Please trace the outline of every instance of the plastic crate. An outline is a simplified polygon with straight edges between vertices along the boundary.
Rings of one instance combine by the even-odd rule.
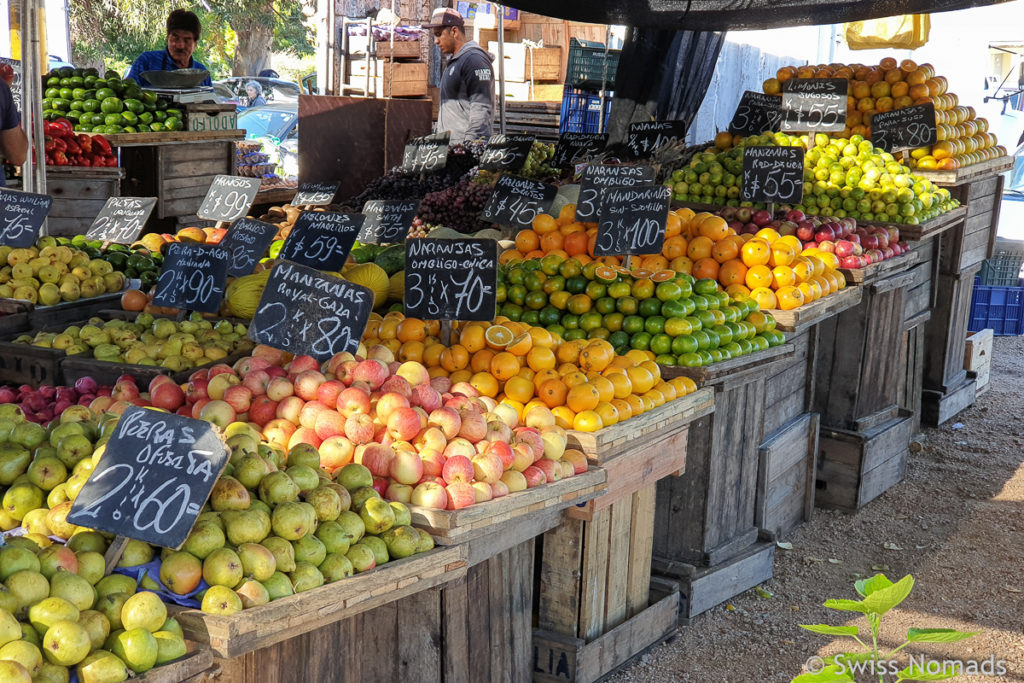
[[[601,99],[599,94],[578,89],[566,88],[563,95],[559,129],[559,133],[598,133],[603,132],[601,116]],[[604,122],[605,128],[610,114],[613,93],[606,93],[605,104]]]
[[[980,283],[980,278],[976,278],[971,303],[968,331],[976,332],[990,327],[996,336],[1018,336],[1024,334],[1024,287],[987,286]]]
[[[566,78],[566,85],[572,88],[595,89],[605,89],[614,87],[617,69],[621,50],[609,50],[607,57],[607,73],[605,69],[605,45],[599,42],[589,41],[581,41],[571,37],[570,42]]]
[[[1024,261],[1024,242],[997,238],[994,247],[993,256],[983,262],[980,274],[982,284],[989,286],[1016,287],[1020,281],[1020,271]]]

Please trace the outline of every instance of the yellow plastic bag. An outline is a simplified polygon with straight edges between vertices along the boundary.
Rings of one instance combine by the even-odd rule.
[[[915,49],[927,43],[930,30],[930,18],[928,14],[914,14],[845,23],[845,36],[851,50],[884,48]]]

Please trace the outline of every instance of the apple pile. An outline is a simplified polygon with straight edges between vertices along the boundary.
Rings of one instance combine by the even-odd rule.
[[[16,388],[9,386],[0,386],[0,404],[12,404],[19,407],[27,420],[37,423],[44,424],[58,417],[69,407],[73,405],[89,406],[97,396],[110,396],[113,390],[112,386],[99,386],[95,380],[90,377],[78,379],[73,386],[56,387],[47,384],[36,388],[26,384]]]

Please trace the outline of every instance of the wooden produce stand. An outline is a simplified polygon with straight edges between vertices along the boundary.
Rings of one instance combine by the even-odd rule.
[[[109,198],[121,195],[121,184],[125,171],[118,167],[78,167],[48,166],[46,174],[47,180],[47,192],[53,199],[53,204],[47,218],[46,234],[53,236],[73,236],[86,233]]]
[[[534,633],[534,681],[595,681],[641,652],[675,632],[678,619],[679,592],[676,584],[651,578],[651,553],[654,530],[656,483],[666,477],[680,476],[686,465],[688,432],[691,422],[714,411],[714,389],[707,388],[672,401],[642,415],[592,433],[570,432],[570,446],[584,451],[591,463],[607,471],[607,492],[583,505],[570,508],[563,523],[545,534],[538,545],[539,565],[538,625]]]

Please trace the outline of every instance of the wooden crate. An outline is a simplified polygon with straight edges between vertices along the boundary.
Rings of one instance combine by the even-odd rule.
[[[208,647],[222,658],[237,658],[280,643],[294,644],[297,636],[313,632],[326,626],[464,576],[467,564],[464,547],[444,547],[394,562],[312,590],[229,616],[212,615],[193,609],[173,610],[187,639]],[[320,680],[315,677],[302,679],[281,678],[276,680]],[[286,665],[298,669],[299,662],[293,661]]]
[[[211,673],[214,661],[213,653],[208,650],[200,649],[189,653],[179,659],[151,669],[140,676],[136,676],[132,680],[137,683],[177,683],[192,680],[206,673]]]
[[[977,332],[970,333],[966,340],[964,366],[968,373],[973,373],[977,386],[977,394],[981,395],[989,388],[993,342],[994,338],[993,330],[985,329]]]
[[[819,507],[856,511],[903,479],[913,424],[907,411],[901,411],[897,416],[872,428],[857,432],[822,426],[819,440],[820,456],[817,478],[816,503]]]
[[[173,143],[125,146],[121,147],[121,158],[127,174],[122,186],[123,194],[129,196],[154,196],[158,198],[153,217],[160,219],[195,216],[214,178],[218,175],[234,175],[234,136],[229,132],[208,133],[231,138],[203,140],[201,144]],[[208,135],[203,133],[187,133],[192,136]]]
[[[54,200],[47,218],[47,234],[54,236],[72,236],[86,233],[96,217],[104,206],[108,198],[121,195],[120,187],[124,172],[122,168],[62,167],[47,167],[46,175],[47,192]]]
[[[17,335],[30,329],[29,316],[29,312],[32,307],[30,303],[25,301],[10,299],[0,299],[0,336]]]
[[[375,55],[380,58],[413,59],[420,59],[420,41],[395,41],[393,51],[391,41],[375,41]],[[349,59],[356,59],[361,55],[365,55],[368,47],[368,40],[366,36],[348,36]]]
[[[929,170],[915,169],[915,174],[928,179],[941,186],[951,188],[976,179],[999,174],[1011,169],[1014,164],[1014,157],[1005,156],[998,158],[967,166],[954,170]]]
[[[794,347],[794,353],[776,362],[766,381],[766,389],[764,415],[764,434],[771,434],[782,428],[793,419],[807,412],[812,402],[814,389],[815,375],[816,349],[819,335],[817,326],[813,326],[801,332],[788,334],[786,341]]]
[[[8,341],[0,341],[0,383],[15,385],[27,384],[36,387],[43,385],[59,386],[63,384],[61,365],[65,357],[64,351],[21,344],[15,344]]]
[[[967,212],[965,220],[953,231],[943,237],[940,258],[941,271],[950,274],[959,274],[964,270],[980,264],[991,254],[999,219],[1003,186],[1005,178],[1001,175],[992,175],[977,178],[949,188],[951,194],[965,205]]]
[[[570,681],[576,683],[590,683],[603,678],[654,645],[672,636],[677,627],[680,596],[677,584],[660,579],[652,579],[649,590],[650,601],[638,614],[592,641],[538,628],[533,634],[533,681],[538,683]]]
[[[529,48],[523,43],[506,42],[504,46],[504,76],[506,81],[521,83],[532,81],[539,82],[555,82],[559,80],[561,72],[561,48],[557,47]],[[498,56],[498,42],[488,42],[488,50],[492,55]],[[497,79],[498,67],[496,63],[493,68]]]
[[[909,241],[917,241],[930,238],[954,229],[962,223],[967,213],[967,207],[961,206],[938,216],[919,225],[911,225],[903,223],[891,223],[872,221],[872,224],[884,227],[894,227],[900,230],[901,239]]]
[[[843,268],[839,269],[849,283],[860,285],[878,280],[893,272],[907,270],[912,266],[917,263],[921,255],[919,251],[912,249],[909,253],[861,268]]]
[[[815,325],[822,321],[859,304],[862,298],[863,291],[861,287],[850,286],[826,297],[791,310],[769,309],[765,311],[776,319],[776,328],[784,332],[795,332]]]
[[[69,325],[73,322],[85,320],[105,310],[118,307],[123,292],[114,292],[69,302],[64,302],[50,306],[33,305],[29,313],[29,325],[33,330],[50,329]]]
[[[755,525],[774,540],[783,536],[812,517],[814,506],[819,419],[817,414],[806,413],[791,421],[768,437],[759,448],[757,499],[755,510]]]
[[[237,113],[235,105],[229,104],[186,104],[185,109],[185,129],[194,132],[205,132],[209,131],[218,132],[237,129]]]
[[[930,311],[933,305],[934,287],[933,276],[938,265],[934,257],[936,249],[936,240],[932,239],[912,243],[913,253],[917,253],[917,261],[910,267],[909,272],[913,274],[913,281],[906,286],[904,296],[904,321],[909,320]]]
[[[369,61],[363,60],[351,60],[345,63],[349,70],[345,80],[355,89],[365,89],[367,69],[370,71],[370,88],[375,97],[425,97],[427,93],[427,64],[423,62],[403,62],[381,59]]]
[[[909,413],[912,421],[911,434],[915,435],[920,432],[922,409],[925,345],[925,324],[931,316],[930,311],[926,311],[905,322],[900,358],[900,375],[897,387],[897,405]]]

